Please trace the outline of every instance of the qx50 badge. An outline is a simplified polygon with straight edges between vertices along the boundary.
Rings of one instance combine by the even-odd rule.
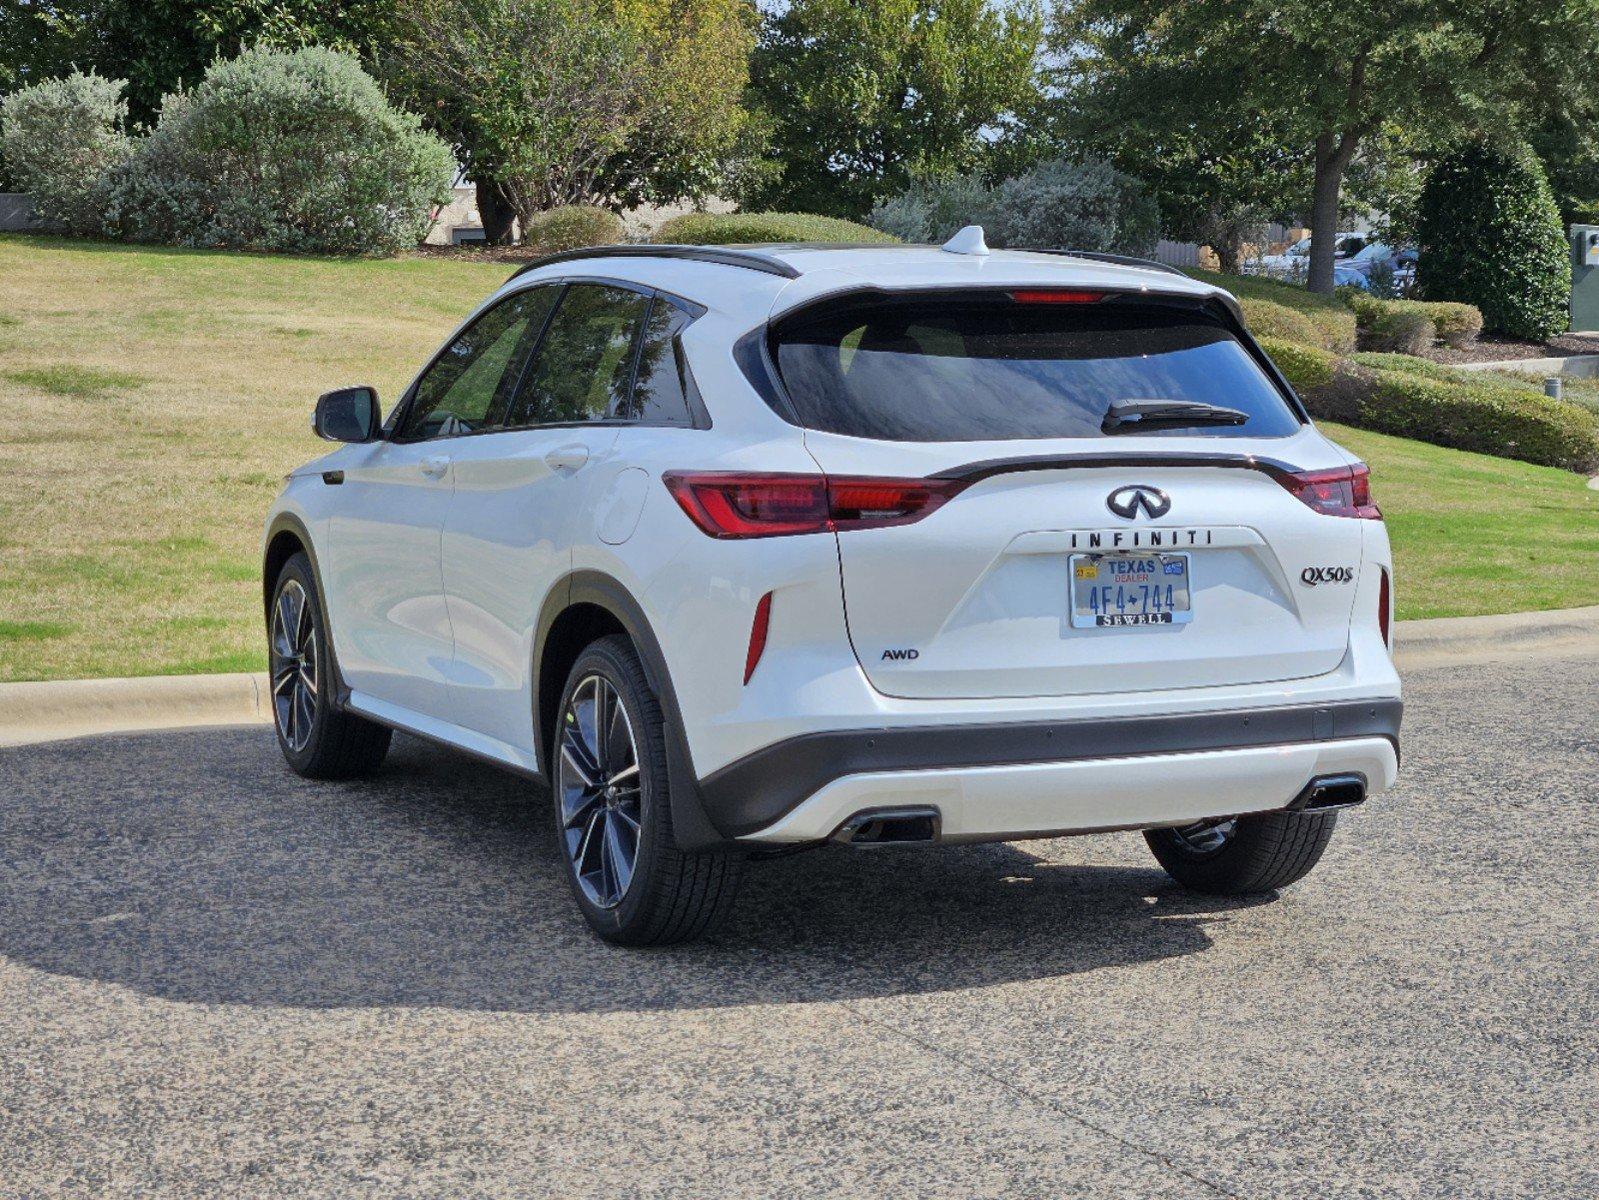
[[[1157,519],[1167,514],[1171,507],[1171,500],[1163,490],[1147,485],[1129,485],[1111,492],[1106,501],[1108,509],[1117,516],[1130,520],[1135,518],[1141,510],[1149,519]]]
[[[1301,573],[1301,582],[1307,586],[1316,586],[1320,584],[1342,584],[1352,582],[1355,576],[1354,568],[1344,566],[1316,567],[1312,566],[1304,569]]]

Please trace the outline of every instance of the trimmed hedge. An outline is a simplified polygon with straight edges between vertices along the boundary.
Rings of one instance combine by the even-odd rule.
[[[1329,350],[1322,332],[1310,318],[1303,313],[1270,300],[1243,298],[1239,302],[1249,329],[1258,338],[1270,338]]]
[[[1332,382],[1338,365],[1338,358],[1330,352],[1297,342],[1267,335],[1258,336],[1259,344],[1287,378],[1295,390],[1302,393],[1314,389],[1323,388]]]
[[[689,213],[667,220],[650,240],[658,244],[678,244],[701,245],[804,242],[891,244],[900,240],[868,226],[841,219],[802,213],[733,213],[729,214]]]
[[[1537,390],[1500,378],[1459,371],[1405,355],[1367,353],[1337,364],[1330,381],[1301,391],[1312,416],[1437,445],[1585,472],[1599,471],[1599,416],[1580,406],[1547,398]]]
[[[1214,284],[1236,295],[1242,304],[1247,300],[1265,300],[1291,309],[1307,318],[1319,333],[1314,344],[1339,353],[1355,351],[1357,331],[1355,315],[1341,298],[1312,293],[1300,286],[1257,276],[1238,276],[1188,267],[1184,273],[1196,279]]]
[[[609,245],[621,242],[625,235],[623,223],[615,213],[593,206],[572,205],[553,208],[536,215],[522,231],[522,242],[545,253],[554,253],[593,246]]]
[[[1431,348],[1436,339],[1435,327],[1430,318],[1420,312],[1384,306],[1373,313],[1362,329],[1364,343],[1371,349],[1394,352],[1401,355],[1416,356]]]
[[[1345,299],[1355,313],[1358,328],[1373,349],[1399,350],[1404,353],[1418,353],[1400,344],[1405,338],[1395,336],[1400,331],[1407,333],[1417,327],[1415,316],[1424,319],[1429,326],[1428,339],[1420,348],[1425,350],[1434,338],[1457,348],[1463,348],[1475,341],[1483,326],[1482,312],[1470,304],[1443,301],[1387,300],[1351,288],[1345,290]]]

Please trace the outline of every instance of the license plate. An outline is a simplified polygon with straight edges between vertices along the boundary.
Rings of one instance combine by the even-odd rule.
[[[1189,555],[1172,553],[1080,554],[1070,556],[1071,622],[1074,627],[1085,628],[1181,624],[1191,620]]]

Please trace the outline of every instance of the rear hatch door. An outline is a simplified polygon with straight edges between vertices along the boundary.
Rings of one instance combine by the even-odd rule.
[[[878,691],[907,698],[993,698],[1149,691],[1290,680],[1334,671],[1345,654],[1361,544],[1360,521],[1316,512],[1281,481],[1287,471],[1347,466],[1347,460],[1301,420],[1247,349],[1202,311],[1057,307],[1040,312],[937,301],[889,304],[876,300],[831,308],[778,334],[774,351],[816,461],[829,476],[947,479],[959,492],[918,521],[884,527],[839,527],[838,544],[849,635],[861,666]],[[1127,401],[1176,400],[1244,413],[1243,423],[1153,423],[1134,433],[1105,424],[1110,407]]]

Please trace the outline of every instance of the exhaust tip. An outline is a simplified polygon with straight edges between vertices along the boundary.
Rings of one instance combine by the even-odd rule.
[[[866,810],[855,814],[845,821],[829,839],[840,844],[863,848],[899,845],[929,844],[937,841],[940,835],[941,815],[935,807],[905,807],[901,808]]]
[[[1318,812],[1350,807],[1365,802],[1367,791],[1366,776],[1356,773],[1317,777],[1312,780],[1294,801],[1288,806],[1291,811]]]

